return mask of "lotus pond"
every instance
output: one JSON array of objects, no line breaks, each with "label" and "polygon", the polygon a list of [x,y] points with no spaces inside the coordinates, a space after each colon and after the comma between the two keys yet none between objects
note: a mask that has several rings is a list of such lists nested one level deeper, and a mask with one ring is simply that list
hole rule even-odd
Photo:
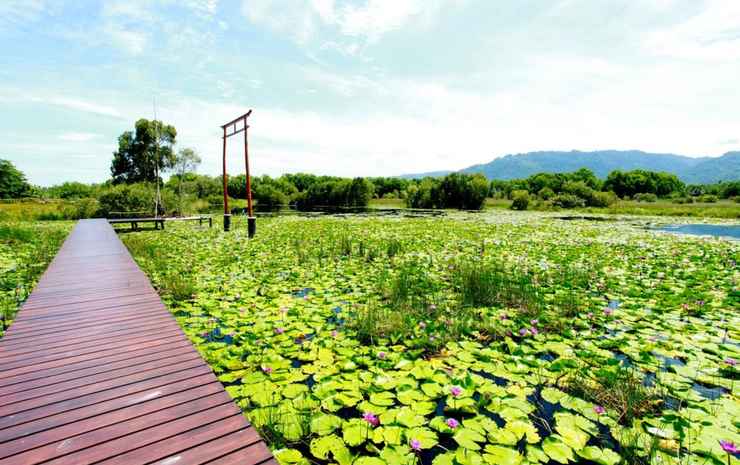
[{"label": "lotus pond", "polygon": [[739,464],[740,437],[740,289],[740,242],[658,233],[623,222],[562,221],[543,214],[498,212],[492,214],[412,219],[345,217],[260,219],[256,238],[248,241],[244,224],[237,223],[231,233],[179,224],[163,230],[126,234],[122,237],[188,335],[242,409],[272,447],[281,464],[397,465],[638,464]]}]

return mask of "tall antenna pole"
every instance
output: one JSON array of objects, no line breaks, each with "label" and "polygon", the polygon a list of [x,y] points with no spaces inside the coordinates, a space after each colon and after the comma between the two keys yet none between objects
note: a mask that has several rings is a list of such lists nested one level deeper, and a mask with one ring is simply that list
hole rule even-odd
[{"label": "tall antenna pole", "polygon": [[159,217],[159,208],[161,197],[160,199],[159,166],[160,162],[159,155],[159,143],[160,131],[157,122],[156,97],[153,97],[154,122],[156,134],[155,135],[155,167],[156,187],[155,208],[155,212],[154,217],[157,218]]}]

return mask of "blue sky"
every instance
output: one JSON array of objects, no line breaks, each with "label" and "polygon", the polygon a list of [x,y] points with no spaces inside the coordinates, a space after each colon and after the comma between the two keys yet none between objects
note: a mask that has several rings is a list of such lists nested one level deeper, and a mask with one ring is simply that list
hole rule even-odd
[{"label": "blue sky", "polygon": [[[254,174],[304,171],[340,175],[385,175],[460,168],[506,154],[537,150],[631,149],[715,156],[740,148],[740,0],[99,0],[1,0],[0,5],[0,40],[3,64],[0,70],[0,158],[12,159],[36,184],[47,185],[67,180],[100,181],[107,179],[117,136],[141,117],[152,118],[155,97],[159,118],[177,126],[179,146],[196,148],[205,160],[199,172],[216,175],[220,169],[220,125],[251,108],[250,147]],[[229,155],[233,172],[242,167],[238,141]]]}]

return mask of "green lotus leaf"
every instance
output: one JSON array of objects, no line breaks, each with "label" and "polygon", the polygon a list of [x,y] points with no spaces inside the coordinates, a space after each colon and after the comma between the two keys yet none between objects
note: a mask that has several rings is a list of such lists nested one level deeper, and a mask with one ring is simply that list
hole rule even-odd
[{"label": "green lotus leaf", "polygon": [[295,464],[304,465],[308,465],[309,463],[303,456],[300,451],[293,449],[279,449],[273,453],[278,462],[282,465],[290,465]]},{"label": "green lotus leaf", "polygon": [[394,445],[398,445],[402,444],[403,440],[402,438],[404,429],[400,427],[390,425],[392,426],[386,426],[382,428],[383,439],[387,444]]},{"label": "green lotus leaf", "polygon": [[553,435],[548,437],[543,441],[542,446],[543,451],[553,460],[559,463],[564,464],[575,460],[572,448],[567,445],[558,435]]},{"label": "green lotus leaf", "polygon": [[427,421],[423,416],[416,413],[408,407],[401,407],[397,412],[395,417],[395,421],[404,426],[411,428],[424,425]]},{"label": "green lotus leaf", "polygon": [[560,435],[563,442],[572,449],[579,450],[585,446],[589,438],[588,434],[580,429],[580,428],[557,424],[556,430]]},{"label": "green lotus leaf", "polygon": [[409,452],[408,447],[401,447],[387,446],[380,451],[380,458],[390,465],[397,464],[408,464],[413,462],[415,457],[413,453]]},{"label": "green lotus leaf", "polygon": [[559,390],[554,388],[547,387],[541,390],[541,395],[543,399],[550,403],[555,404],[559,403],[561,399],[567,396],[567,394]]},{"label": "green lotus leaf", "polygon": [[[487,435],[489,440],[495,444],[512,445],[516,445],[519,440],[519,438],[515,432],[509,429],[502,429],[497,427],[497,428],[489,430]],[[510,422],[506,425],[513,423],[514,422]]]},{"label": "green lotus leaf", "polygon": [[424,394],[430,398],[434,399],[438,398],[441,394],[443,389],[441,385],[433,382],[427,383],[422,383],[420,387]]},{"label": "green lotus leaf", "polygon": [[410,405],[411,409],[416,413],[420,415],[428,415],[435,411],[437,407],[435,403],[430,401],[418,401]]},{"label": "green lotus leaf", "polygon": [[479,443],[485,443],[486,439],[483,435],[478,432],[468,428],[463,427],[457,429],[452,438],[461,446],[467,449],[472,450],[479,450],[481,447]]},{"label": "green lotus leaf", "polygon": [[342,419],[334,415],[322,414],[312,419],[310,426],[311,432],[320,436],[325,436],[332,433],[342,425]]},{"label": "green lotus leaf", "polygon": [[335,461],[341,465],[351,465],[354,458],[342,440],[337,436],[332,434],[332,435],[325,436],[313,439],[310,444],[310,451],[313,456],[321,460],[329,460],[329,456],[330,454]]},{"label": "green lotus leaf", "polygon": [[343,423],[342,428],[344,442],[351,446],[357,446],[365,442],[370,437],[372,430],[371,426],[368,423],[361,419],[352,419],[347,422]]},{"label": "green lotus leaf", "polygon": [[537,429],[530,421],[515,420],[515,421],[506,422],[505,429],[512,432],[518,440],[526,436],[527,443],[532,444],[539,443],[541,439]]},{"label": "green lotus leaf", "polygon": [[362,456],[357,459],[354,463],[354,465],[389,465],[385,461],[380,458],[376,457]]},{"label": "green lotus leaf", "polygon": [[293,407],[297,410],[302,411],[307,411],[312,412],[316,410],[321,404],[320,402],[308,393],[303,394],[298,396],[292,400]]},{"label": "green lotus leaf", "polygon": [[536,447],[528,446],[526,449],[526,454],[527,460],[532,463],[547,463],[550,459],[544,451],[540,447]]},{"label": "green lotus leaf", "polygon": [[429,429],[425,428],[413,428],[405,431],[405,435],[409,443],[412,440],[417,440],[421,443],[421,448],[425,449],[429,449],[437,445],[438,441],[437,435]]},{"label": "green lotus leaf", "polygon": [[282,392],[281,392],[284,397],[292,399],[298,397],[299,395],[308,391],[308,387],[303,384],[290,384],[282,388]]},{"label": "green lotus leaf", "polygon": [[522,464],[524,458],[517,450],[512,448],[493,445],[486,445],[483,456],[485,462],[491,465],[518,465]]},{"label": "green lotus leaf", "polygon": [[620,455],[609,449],[603,449],[593,446],[587,446],[582,449],[577,451],[577,455],[600,465],[617,465],[621,460]]},{"label": "green lotus leaf", "polygon": [[474,450],[469,449],[465,448],[459,448],[455,453],[455,460],[458,464],[463,465],[483,465],[484,462],[482,457],[479,453]]},{"label": "green lotus leaf", "polygon": [[[431,465],[455,465],[455,459],[456,455],[455,452],[446,452],[439,455],[434,458]],[[401,461],[397,463],[402,463]]]},{"label": "green lotus leaf", "polygon": [[371,394],[369,399],[370,403],[380,406],[390,406],[394,404],[395,400],[395,396],[392,392],[385,392],[375,393]]}]

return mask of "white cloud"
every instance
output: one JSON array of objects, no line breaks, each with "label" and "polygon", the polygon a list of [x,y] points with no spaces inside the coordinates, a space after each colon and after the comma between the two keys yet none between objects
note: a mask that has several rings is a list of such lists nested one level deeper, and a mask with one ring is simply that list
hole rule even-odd
[{"label": "white cloud", "polygon": [[3,0],[0,3],[0,31],[14,28],[22,24],[37,20],[46,10],[46,6],[44,0]]},{"label": "white cloud", "polygon": [[[366,0],[360,5],[346,1],[324,0],[311,0],[300,2],[293,0],[243,0],[242,11],[249,21],[255,24],[262,24],[278,32],[287,34],[301,43],[306,43],[318,32],[325,28],[350,38],[358,37],[373,43],[387,33],[405,26],[413,21],[428,26],[445,6],[460,3],[461,0]],[[349,46],[356,48],[356,43]],[[342,48],[338,43],[335,47]]]},{"label": "white cloud", "polygon": [[102,136],[99,134],[89,133],[73,132],[69,132],[58,135],[58,139],[67,142],[89,142]]},{"label": "white cloud", "polygon": [[31,97],[30,100],[36,102],[60,106],[74,110],[106,116],[118,118],[122,117],[121,113],[115,108],[74,98],[64,97],[57,97],[59,96],[47,98]]},{"label": "white cloud", "polygon": [[740,59],[740,0],[706,0],[704,9],[699,13],[680,23],[654,31],[648,34],[645,43],[646,48],[653,54],[683,59],[717,62],[724,62]]},{"label": "white cloud", "polygon": [[116,47],[131,55],[139,55],[144,51],[151,38],[151,33],[156,21],[157,16],[153,10],[153,2],[144,0],[108,0],[102,7],[100,15],[102,23],[99,31]]}]

